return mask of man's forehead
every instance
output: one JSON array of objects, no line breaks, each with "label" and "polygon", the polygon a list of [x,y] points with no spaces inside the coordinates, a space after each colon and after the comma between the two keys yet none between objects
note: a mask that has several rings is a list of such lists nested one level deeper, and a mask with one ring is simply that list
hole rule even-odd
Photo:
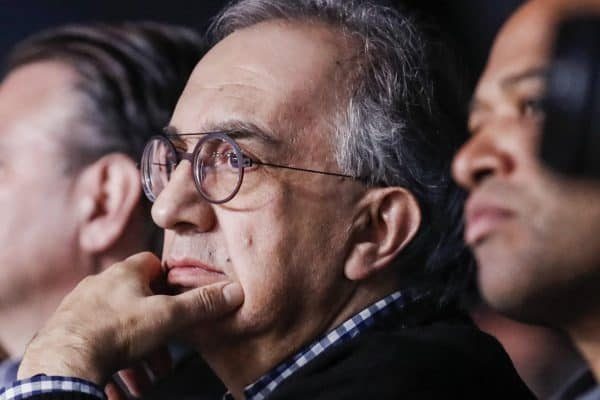
[{"label": "man's forehead", "polygon": [[22,141],[27,137],[34,139],[39,145],[52,146],[56,142],[57,136],[47,134],[52,131],[64,135],[69,132],[68,123],[77,117],[79,97],[75,95],[74,86],[77,82],[78,76],[74,70],[65,64],[52,61],[43,61],[23,65],[16,68],[7,75],[0,86],[0,122],[2,137],[5,141],[8,132],[13,132],[12,139]]},{"label": "man's forehead", "polygon": [[509,20],[502,29],[497,37],[489,57],[488,62],[476,88],[472,109],[476,109],[478,105],[488,98],[514,88],[522,83],[542,78],[549,59],[550,46],[554,37],[553,22],[547,3],[530,2],[518,10]]},{"label": "man's forehead", "polygon": [[244,120],[279,131],[279,125],[289,125],[299,129],[321,116],[331,94],[336,72],[336,60],[341,57],[342,51],[334,34],[325,28],[270,21],[237,31],[222,40],[200,61],[190,78],[174,114],[172,123],[181,131],[204,129],[218,121],[233,119]]},{"label": "man's forehead", "polygon": [[532,0],[524,4],[506,23],[501,30],[492,49],[484,77],[489,73],[497,69],[503,70],[509,68],[522,69],[529,69],[535,65],[539,67],[548,62],[556,35],[556,28],[561,20],[580,13],[600,12],[600,0]]},{"label": "man's forehead", "polygon": [[22,65],[11,71],[5,78],[0,85],[0,95],[3,101],[26,108],[37,108],[40,103],[45,103],[49,98],[58,99],[65,96],[71,92],[77,79],[77,73],[71,68],[65,64],[59,62],[49,61],[41,61]]},{"label": "man's forehead", "polygon": [[199,63],[197,67],[225,63],[245,69],[252,74],[259,74],[261,78],[273,82],[282,74],[295,73],[301,72],[305,75],[312,72],[321,72],[329,68],[332,59],[345,51],[340,45],[342,36],[336,31],[322,24],[291,22],[280,20],[271,20],[263,22],[235,31],[218,42],[203,58]]}]

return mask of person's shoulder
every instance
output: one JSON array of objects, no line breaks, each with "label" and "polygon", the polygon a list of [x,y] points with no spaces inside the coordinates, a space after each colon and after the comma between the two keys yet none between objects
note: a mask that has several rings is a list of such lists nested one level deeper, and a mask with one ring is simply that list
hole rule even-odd
[{"label": "person's shoulder", "polygon": [[592,389],[587,392],[581,396],[576,399],[578,400],[600,400],[600,385],[597,385]]},{"label": "person's shoulder", "polygon": [[453,365],[473,368],[477,370],[508,366],[513,369],[509,358],[500,343],[492,336],[480,330],[467,318],[453,318],[444,320],[438,320],[408,327],[401,327],[386,331],[380,330],[371,332],[358,340],[356,344],[357,350],[362,352],[374,347],[387,348],[388,352],[399,353],[412,360],[411,365],[418,362],[429,366],[434,359],[439,367]]},{"label": "person's shoulder", "polygon": [[354,351],[357,358],[373,357],[380,363],[379,367],[395,371],[392,380],[407,385],[437,386],[442,390],[469,395],[477,394],[486,398],[534,398],[519,376],[506,352],[495,338],[481,331],[466,318],[452,318],[439,320],[411,327],[402,327],[389,331],[375,331],[357,340]]},{"label": "person's shoulder", "polygon": [[493,398],[529,399],[534,397],[518,376],[508,357],[498,342],[492,337],[480,331],[466,319],[439,320],[410,327],[396,326],[371,330],[351,341],[328,351],[284,383],[274,398],[355,399],[376,395],[379,399],[412,398]]}]

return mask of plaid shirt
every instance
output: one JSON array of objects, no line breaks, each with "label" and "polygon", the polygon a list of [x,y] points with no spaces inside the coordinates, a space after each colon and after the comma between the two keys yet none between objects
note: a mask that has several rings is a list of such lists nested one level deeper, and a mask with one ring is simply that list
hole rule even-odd
[{"label": "plaid shirt", "polygon": [[[254,383],[245,388],[245,396],[247,400],[260,400],[265,399],[288,377],[329,348],[347,341],[361,334],[383,316],[387,315],[395,309],[402,308],[405,304],[405,299],[399,291],[397,291],[371,305],[344,322],[336,328],[305,347],[289,360],[277,366]],[[0,400],[20,400],[36,394],[64,392],[74,392],[92,395],[100,399],[106,398],[101,388],[94,384],[80,379],[54,376],[37,375],[25,380],[17,381],[7,388],[0,390]],[[229,393],[223,397],[228,400],[234,399]]]},{"label": "plaid shirt", "polygon": [[[359,335],[383,316],[387,315],[394,309],[402,308],[405,304],[405,298],[398,290],[359,312],[325,335],[306,346],[290,359],[276,367],[257,381],[245,388],[244,393],[247,400],[264,400],[288,377],[329,348],[343,343]],[[224,396],[224,400],[234,400],[229,393]]]},{"label": "plaid shirt", "polygon": [[44,394],[61,392],[63,393],[84,394],[94,396],[101,400],[106,398],[102,389],[90,382],[77,378],[54,376],[40,375],[36,375],[27,379],[14,382],[11,386],[0,390],[0,400],[15,400],[26,399],[31,396]]}]

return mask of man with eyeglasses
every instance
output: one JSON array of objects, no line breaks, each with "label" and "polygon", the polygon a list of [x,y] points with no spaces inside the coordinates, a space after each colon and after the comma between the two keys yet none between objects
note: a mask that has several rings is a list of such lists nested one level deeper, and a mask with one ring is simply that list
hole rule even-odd
[{"label": "man with eyeglasses", "polygon": [[[147,144],[141,164],[145,194],[153,201],[152,218],[166,231],[162,262],[148,254],[136,255],[79,285],[29,347],[19,374],[21,380],[5,392],[76,398],[101,398],[99,387],[111,371],[141,357],[173,335],[196,347],[228,388],[227,398],[244,399],[491,398],[530,398],[499,344],[472,326],[457,309],[457,301],[469,277],[470,268],[460,234],[460,194],[449,177],[450,157],[462,138],[456,99],[436,95],[440,71],[433,71],[434,52],[408,16],[368,1],[328,0],[243,0],[226,8],[213,24],[214,46],[197,65],[177,105],[169,127]],[[214,311],[231,311],[215,321]]]}]

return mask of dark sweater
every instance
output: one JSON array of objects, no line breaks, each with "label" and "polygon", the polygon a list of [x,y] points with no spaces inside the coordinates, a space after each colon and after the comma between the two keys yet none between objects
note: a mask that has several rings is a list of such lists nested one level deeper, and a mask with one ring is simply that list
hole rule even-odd
[{"label": "dark sweater", "polygon": [[268,400],[293,399],[310,399],[315,400],[340,399],[533,399],[533,395],[519,377],[505,351],[495,339],[466,322],[447,320],[408,328],[399,326],[392,329],[379,328],[368,332],[353,340],[328,351],[285,381]]}]

